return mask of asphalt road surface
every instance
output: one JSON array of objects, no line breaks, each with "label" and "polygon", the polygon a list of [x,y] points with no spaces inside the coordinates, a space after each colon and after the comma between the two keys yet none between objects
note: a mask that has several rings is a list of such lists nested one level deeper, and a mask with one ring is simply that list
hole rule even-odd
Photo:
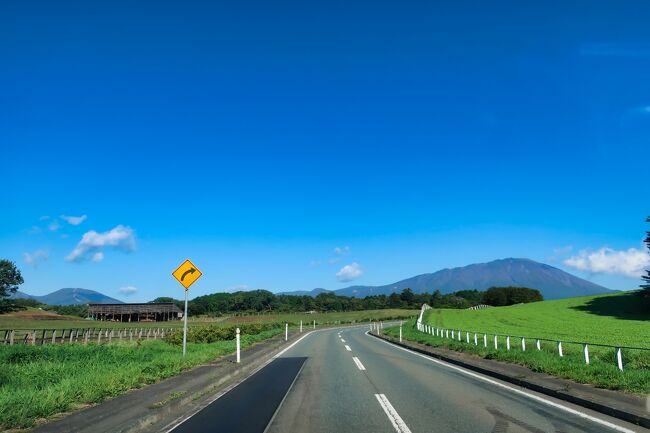
[{"label": "asphalt road surface", "polygon": [[573,432],[644,432],[648,430],[537,393],[526,391],[500,381],[458,368],[400,348],[366,334],[367,327],[313,332],[300,340],[267,366],[174,429],[173,433],[242,432],[250,433],[357,432],[389,433],[428,432],[510,433]]}]

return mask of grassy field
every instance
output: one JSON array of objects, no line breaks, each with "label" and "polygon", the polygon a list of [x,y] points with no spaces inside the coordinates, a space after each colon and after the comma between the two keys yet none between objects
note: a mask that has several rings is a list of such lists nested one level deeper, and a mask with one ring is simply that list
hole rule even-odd
[{"label": "grassy field", "polygon": [[[93,344],[86,346],[75,344],[36,346],[0,346],[0,429],[31,427],[37,419],[50,417],[55,414],[68,411],[86,404],[95,403],[120,394],[127,390],[140,387],[177,374],[191,367],[211,361],[220,356],[235,351],[234,341],[223,341],[207,344],[188,344],[186,358],[180,357],[180,347],[161,341],[144,341],[140,343],[128,344],[124,343],[97,346]],[[256,335],[242,335],[242,347],[281,333],[282,328],[262,332]]]},{"label": "grassy field", "polygon": [[337,312],[306,314],[302,313],[268,314],[241,316],[233,316],[225,319],[224,323],[230,324],[262,322],[287,322],[291,324],[298,324],[302,319],[304,326],[311,324],[315,321],[317,325],[326,325],[356,323],[365,323],[371,320],[374,321],[416,317],[419,313],[419,310],[398,309],[383,309],[379,310],[370,310],[347,312]]},{"label": "grassy field", "polygon": [[[340,323],[365,322],[371,320],[384,320],[394,318],[406,318],[416,316],[420,310],[391,309],[348,312],[341,312],[306,314],[302,313],[270,314],[261,314],[237,316],[209,317],[189,317],[189,326],[212,324],[222,324],[226,325],[242,323],[269,322],[288,322],[297,325],[301,319],[305,325],[314,321],[319,325],[324,325]],[[35,309],[26,310],[0,315],[0,329],[66,329],[99,327],[103,328],[144,327],[177,327],[182,326],[182,321],[125,323],[119,322],[101,322],[82,319],[78,317],[57,315],[51,312]]]},{"label": "grassy field", "polygon": [[455,328],[469,331],[495,333],[592,343],[650,348],[650,306],[632,291],[617,294],[571,298],[504,307],[496,307],[479,310],[430,310],[425,313],[425,322],[434,326],[445,328]]},{"label": "grassy field", "polygon": [[[535,371],[546,373],[599,387],[626,391],[641,394],[650,393],[650,351],[623,349],[624,372],[617,369],[615,349],[590,346],[590,365],[585,364],[582,345],[566,343],[568,341],[650,348],[650,311],[644,301],[632,292],[611,295],[583,297],[479,310],[430,310],[425,313],[424,322],[439,328],[470,331],[470,344],[466,340],[467,334],[463,332],[461,341],[429,335],[415,330],[415,320],[408,321],[403,328],[404,338],[435,347],[442,347],[473,353],[481,357],[524,365]],[[504,336],[498,337],[498,349],[494,349],[494,334],[527,337],[527,351],[521,350],[521,338],[511,337],[511,350],[506,350],[506,340]],[[529,337],[547,338],[554,341],[542,343],[540,352],[534,347],[535,341]],[[563,357],[559,357],[556,340],[563,340]],[[398,336],[398,328],[391,328],[385,331],[392,336]],[[488,348],[484,347],[483,333],[488,333]],[[474,345],[473,332],[478,332],[478,345]]]}]

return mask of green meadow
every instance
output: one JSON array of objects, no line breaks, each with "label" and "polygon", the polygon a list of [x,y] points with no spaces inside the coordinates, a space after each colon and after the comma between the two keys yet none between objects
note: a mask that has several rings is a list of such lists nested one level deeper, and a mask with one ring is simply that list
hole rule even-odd
[{"label": "green meadow", "polygon": [[539,302],[502,307],[494,307],[478,310],[459,310],[439,309],[427,310],[424,319],[428,324],[442,328],[455,328],[473,332],[506,334],[569,341],[650,348],[650,306],[647,299],[642,298],[634,292],[624,292],[609,295],[589,296]]},{"label": "green meadow", "polygon": [[[476,310],[459,310],[437,309],[428,310],[424,316],[424,324],[455,331],[456,339],[445,338],[416,331],[414,319],[406,322],[403,329],[404,338],[434,347],[442,347],[472,353],[481,357],[524,365],[535,371],[546,373],[599,387],[641,394],[650,393],[650,350],[622,349],[623,371],[618,370],[615,348],[594,345],[629,346],[650,349],[650,308],[645,300],[632,291],[610,295],[590,296]],[[586,364],[582,345],[570,342],[589,342],[590,364]],[[541,351],[535,348],[535,338],[552,340],[541,342]],[[395,338],[398,334],[398,328],[394,327],[385,331]],[[563,357],[559,356],[557,342],[562,341]],[[510,336],[511,350],[506,350],[506,336]],[[497,339],[498,348],[494,349],[494,334],[501,334]],[[526,350],[522,350],[521,337],[526,337]],[[484,334],[488,334],[486,347],[484,347]],[[457,330],[463,331],[459,342]],[[474,345],[474,332],[478,343]],[[469,331],[470,343],[466,342]]]}]

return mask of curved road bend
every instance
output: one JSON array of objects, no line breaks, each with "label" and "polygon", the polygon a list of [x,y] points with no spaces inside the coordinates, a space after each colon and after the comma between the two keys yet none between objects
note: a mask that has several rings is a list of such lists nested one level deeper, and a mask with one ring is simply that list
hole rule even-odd
[{"label": "curved road bend", "polygon": [[554,404],[575,410],[586,416],[569,412],[497,385],[500,381],[494,379],[482,380],[473,372],[466,374],[456,367],[450,367],[366,335],[367,327],[315,331],[301,340],[266,367],[174,429],[173,433],[234,432],[286,433],[299,432],[359,432],[396,433],[441,432],[496,433],[589,432],[598,433],[621,432],[648,432],[643,428],[533,392],[524,391]]}]

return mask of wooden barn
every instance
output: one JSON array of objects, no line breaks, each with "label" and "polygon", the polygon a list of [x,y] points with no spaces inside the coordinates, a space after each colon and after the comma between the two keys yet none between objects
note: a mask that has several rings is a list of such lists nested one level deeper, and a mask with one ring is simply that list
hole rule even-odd
[{"label": "wooden barn", "polygon": [[170,302],[168,303],[136,303],[114,304],[102,304],[94,303],[88,304],[88,311],[89,317],[95,320],[102,321],[131,322],[162,322],[182,319],[183,311],[175,304]]}]

